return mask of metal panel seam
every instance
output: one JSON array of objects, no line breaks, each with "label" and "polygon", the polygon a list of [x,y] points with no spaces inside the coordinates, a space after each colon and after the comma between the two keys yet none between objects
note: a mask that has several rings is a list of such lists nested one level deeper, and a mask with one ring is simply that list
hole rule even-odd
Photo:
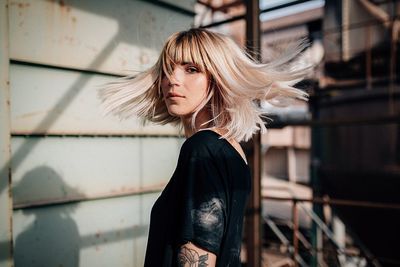
[{"label": "metal panel seam", "polygon": [[196,14],[196,13],[192,11],[185,8],[179,6],[175,4],[173,4],[166,2],[160,1],[156,1],[152,0],[147,2],[167,9],[168,9],[177,13],[178,13],[189,16],[195,16]]},{"label": "metal panel seam", "polygon": [[165,188],[166,184],[158,184],[139,188],[134,188],[123,191],[116,192],[110,193],[103,193],[74,197],[56,199],[42,200],[30,202],[15,204],[13,208],[14,210],[32,208],[44,207],[58,205],[62,205],[76,203],[84,201],[88,201],[99,200],[129,196],[142,195],[154,193],[159,193]]}]

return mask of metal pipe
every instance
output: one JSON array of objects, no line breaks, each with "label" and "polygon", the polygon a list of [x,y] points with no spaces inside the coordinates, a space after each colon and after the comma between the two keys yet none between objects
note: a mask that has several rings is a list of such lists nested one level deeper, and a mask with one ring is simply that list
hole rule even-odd
[{"label": "metal pipe", "polygon": [[371,26],[367,26],[366,29],[366,46],[366,74],[367,86],[367,90],[371,90],[372,88],[372,56],[371,37]]},{"label": "metal pipe", "polygon": [[300,266],[305,267],[309,267],[309,266],[303,259],[300,255],[296,255],[295,261],[295,265],[297,262],[300,263]]},{"label": "metal pipe", "polygon": [[395,88],[396,66],[397,56],[396,58],[397,52],[397,32],[395,31],[400,30],[400,29],[396,29],[395,24],[396,20],[394,18],[391,22],[391,27],[390,44],[390,64],[389,68],[390,74],[389,73],[390,79],[390,81],[388,89],[389,89],[389,100],[388,98],[389,104],[389,114],[394,114],[395,112],[395,103],[394,96]]},{"label": "metal pipe", "polygon": [[397,124],[400,120],[400,114],[395,114],[397,115],[392,115],[380,116],[364,118],[343,118],[328,120],[296,120],[288,119],[285,121],[276,121],[268,122],[268,128],[282,128],[288,126],[309,126],[317,128],[322,127],[334,127],[345,126],[364,125],[387,124]]},{"label": "metal pipe", "polygon": [[[248,203],[248,209],[251,211],[246,218],[247,261],[247,266],[257,267],[261,267],[262,234],[261,219],[261,140],[261,135],[258,133],[253,136],[252,155],[250,158],[250,166],[252,173],[252,189]],[[250,0],[246,2],[246,43],[249,54],[252,55],[255,59],[260,60],[260,49],[261,45],[260,40],[259,0]]]},{"label": "metal pipe", "polygon": [[288,249],[290,245],[289,242],[289,241],[285,236],[279,229],[275,223],[270,219],[268,218],[264,218],[264,220],[271,229],[275,234],[278,238],[282,244],[284,244]]},{"label": "metal pipe", "polygon": [[[285,246],[289,251],[292,255],[294,250],[292,245],[291,247],[289,241],[272,220],[268,218],[264,218],[264,220],[275,234],[277,236],[281,243],[285,245]],[[299,254],[297,254],[297,255],[292,258],[294,258],[293,262],[298,263],[300,263],[301,266],[308,266]],[[310,246],[307,246],[307,248],[311,250]],[[300,234],[300,232],[297,233]]]},{"label": "metal pipe", "polygon": [[295,200],[291,203],[293,204],[292,208],[292,212],[293,230],[293,248],[294,248],[293,252],[293,256],[294,266],[297,267],[298,265],[297,257],[299,254],[299,247],[298,236],[297,234],[299,230],[298,219],[299,221],[298,214],[297,205],[297,201]]},{"label": "metal pipe", "polygon": [[370,208],[385,209],[389,209],[400,210],[400,204],[393,204],[377,202],[364,201],[360,201],[340,199],[328,199],[316,197],[311,199],[305,198],[280,197],[266,196],[261,197],[266,200],[287,201],[307,202],[312,203],[325,204],[335,206],[348,206],[357,207]]},{"label": "metal pipe", "polygon": [[[312,188],[313,196],[319,197],[321,194],[321,186],[319,176],[320,161],[321,149],[321,129],[312,125],[311,132],[311,136],[310,171],[311,184]],[[320,232],[317,227],[316,223],[312,222],[311,242],[313,249],[318,249],[321,239]],[[310,110],[312,114],[312,119],[315,121],[320,120],[320,108],[318,103],[315,99],[311,99],[310,104]],[[312,255],[311,262],[311,266],[317,267],[319,263],[319,256],[316,252],[315,255]],[[322,215],[322,207],[313,202],[313,210],[316,211],[318,215]]]},{"label": "metal pipe", "polygon": [[[339,253],[342,254],[343,252],[343,248],[337,242],[334,237],[334,235],[333,233],[320,218],[313,210],[310,210],[300,205],[301,207],[307,214],[318,226],[325,234],[338,249]],[[293,202],[296,203],[296,201]]]}]

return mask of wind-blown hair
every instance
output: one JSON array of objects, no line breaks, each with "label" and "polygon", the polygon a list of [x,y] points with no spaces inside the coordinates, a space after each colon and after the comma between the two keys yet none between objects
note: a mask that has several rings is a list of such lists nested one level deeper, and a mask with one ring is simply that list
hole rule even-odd
[{"label": "wind-blown hair", "polygon": [[122,118],[127,118],[134,115],[146,120],[161,124],[173,123],[178,126],[181,122],[180,118],[170,115],[164,102],[161,87],[161,80],[164,74],[168,77],[173,73],[174,65],[185,62],[195,64],[201,72],[208,74],[210,81],[206,99],[197,108],[192,116],[192,128],[197,114],[202,108],[208,108],[213,118],[207,123],[211,127],[226,129],[226,133],[223,137],[228,139],[233,138],[238,141],[247,140],[258,130],[265,132],[266,128],[262,119],[263,111],[259,106],[259,101],[265,100],[274,105],[284,102],[289,99],[298,99],[307,100],[307,94],[291,86],[303,78],[310,69],[306,67],[296,68],[289,64],[306,46],[303,41],[287,49],[283,55],[272,62],[265,64],[257,63],[229,37],[203,29],[194,28],[187,31],[178,32],[169,37],[164,46],[157,62],[152,67],[136,76],[125,77],[108,84],[98,92],[103,102],[107,113],[112,113]]}]

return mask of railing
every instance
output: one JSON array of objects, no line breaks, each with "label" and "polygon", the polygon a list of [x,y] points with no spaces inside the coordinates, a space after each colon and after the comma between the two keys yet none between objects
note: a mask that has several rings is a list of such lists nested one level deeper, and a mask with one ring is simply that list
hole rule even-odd
[{"label": "railing", "polygon": [[[341,255],[355,257],[364,257],[372,266],[380,267],[381,265],[380,261],[382,260],[400,265],[399,260],[389,259],[378,259],[372,255],[362,243],[358,242],[355,245],[361,250],[359,255],[353,251],[348,250],[336,241],[333,233],[329,228],[313,210],[306,207],[302,204],[307,203],[319,204],[333,206],[341,206],[358,207],[380,209],[400,210],[400,204],[381,203],[377,202],[361,201],[339,199],[319,198],[314,198],[310,199],[306,198],[284,197],[263,196],[263,200],[270,200],[286,202],[292,202],[292,223],[287,225],[293,230],[292,244],[286,237],[271,218],[265,217],[264,221],[278,238],[283,246],[285,246],[291,256],[294,266],[309,266],[300,255],[299,250],[299,242],[315,257],[319,253],[329,251],[325,249],[313,248],[299,230],[299,206],[304,212],[326,236],[335,247],[335,251],[331,251]],[[321,261],[317,263],[320,266],[328,266],[325,262]]]}]

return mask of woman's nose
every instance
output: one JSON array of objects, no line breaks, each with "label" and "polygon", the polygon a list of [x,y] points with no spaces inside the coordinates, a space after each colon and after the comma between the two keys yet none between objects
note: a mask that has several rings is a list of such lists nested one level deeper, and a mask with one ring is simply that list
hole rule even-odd
[{"label": "woman's nose", "polygon": [[169,81],[169,85],[177,85],[181,83],[181,77],[179,69],[175,68],[171,74],[168,80]]}]

